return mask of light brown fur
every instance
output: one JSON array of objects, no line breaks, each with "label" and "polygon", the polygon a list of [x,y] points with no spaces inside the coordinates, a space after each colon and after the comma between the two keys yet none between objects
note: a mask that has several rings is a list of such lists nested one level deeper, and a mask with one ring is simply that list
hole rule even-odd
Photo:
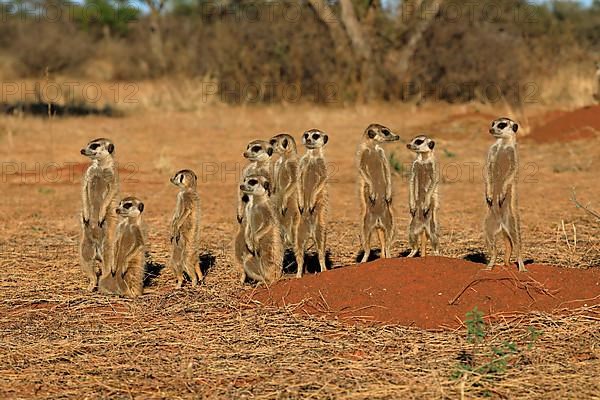
[{"label": "light brown fur", "polygon": [[[81,150],[81,154],[92,159],[92,163],[85,172],[82,184],[82,208],[81,223],[82,233],[80,247],[80,261],[81,269],[89,280],[87,289],[91,291],[96,289],[99,275],[106,276],[111,274],[114,236],[117,218],[114,210],[117,204],[117,198],[119,190],[118,172],[114,162],[114,146],[110,140],[101,138],[89,142],[85,148]],[[101,265],[99,270],[97,266],[97,261]]]},{"label": "light brown fur", "polygon": [[246,207],[246,220],[244,238],[246,251],[242,259],[244,271],[243,279],[247,276],[261,283],[270,284],[278,280],[282,273],[282,250],[280,226],[274,207],[269,197],[270,184],[265,176],[249,175],[240,186],[241,190],[250,197]]},{"label": "light brown fur", "polygon": [[117,227],[116,234],[116,239],[114,249],[114,273],[101,278],[99,284],[99,291],[108,294],[115,294],[132,298],[137,297],[143,294],[143,285],[145,266],[145,248],[144,237],[141,214],[144,209],[144,205],[140,200],[134,197],[126,197],[118,204],[117,213],[121,219]]},{"label": "light brown fur", "polygon": [[392,206],[392,190],[391,173],[389,162],[381,145],[382,143],[395,141],[399,140],[399,136],[392,133],[390,129],[378,124],[371,124],[366,128],[357,152],[357,161],[359,173],[359,187],[362,216],[361,240],[364,253],[361,262],[367,261],[370,254],[371,235],[375,230],[380,238],[381,250],[381,258],[390,258],[390,248],[394,232],[394,224]]},{"label": "light brown fur", "polygon": [[493,121],[489,131],[498,140],[489,148],[485,171],[485,197],[487,205],[487,213],[484,223],[484,235],[489,254],[487,269],[493,269],[497,254],[495,242],[497,233],[502,233],[505,243],[505,265],[509,265],[511,255],[514,251],[517,259],[518,269],[522,272],[526,271],[521,254],[520,222],[518,204],[517,188],[518,156],[516,140],[516,133],[519,125],[507,118],[500,118]]},{"label": "light brown fur", "polygon": [[177,201],[171,224],[171,235],[172,253],[170,261],[170,266],[176,278],[176,288],[181,288],[184,279],[183,275],[184,271],[189,277],[194,288],[203,278],[199,263],[200,217],[200,198],[197,191],[197,176],[192,170],[180,170],[169,180],[180,189],[177,197]]},{"label": "light brown fur", "polygon": [[593,98],[595,99],[597,103],[600,103],[600,61],[597,61],[595,64],[596,69],[595,74],[595,78],[594,82],[595,88],[595,93],[593,94]]},{"label": "light brown fur", "polygon": [[327,194],[327,181],[328,177],[327,166],[323,154],[323,148],[328,140],[328,136],[319,130],[312,129],[305,132],[302,139],[303,143],[307,149],[305,154],[300,158],[298,170],[298,206],[301,216],[297,225],[296,236],[295,252],[298,263],[297,277],[301,277],[304,271],[304,256],[309,239],[314,242],[318,256],[321,273],[326,271],[325,257],[326,253],[326,223],[328,199]]},{"label": "light brown fur", "polygon": [[421,257],[426,257],[427,241],[430,241],[434,255],[439,255],[439,246],[438,199],[438,192],[439,176],[437,164],[434,153],[435,142],[424,135],[416,136],[407,146],[408,149],[416,152],[417,156],[412,165],[410,174],[409,187],[409,208],[411,216],[409,227],[409,243],[411,250],[408,257],[414,257],[419,249]]},{"label": "light brown fur", "polygon": [[[252,140],[242,155],[250,161],[243,169],[241,175],[240,184],[242,184],[247,176],[254,175],[261,175],[266,177],[272,183],[272,161],[271,157],[273,153],[273,149],[269,142],[262,140]],[[238,193],[237,220],[239,224],[242,224],[248,195],[247,197],[241,190]]]},{"label": "light brown fur", "polygon": [[293,137],[287,134],[280,134],[273,137],[270,142],[279,157],[274,166],[273,180],[277,189],[272,198],[279,218],[282,226],[283,240],[287,247],[294,247],[295,241],[296,227],[299,221],[300,213],[297,204],[298,163],[299,159],[295,141]]}]

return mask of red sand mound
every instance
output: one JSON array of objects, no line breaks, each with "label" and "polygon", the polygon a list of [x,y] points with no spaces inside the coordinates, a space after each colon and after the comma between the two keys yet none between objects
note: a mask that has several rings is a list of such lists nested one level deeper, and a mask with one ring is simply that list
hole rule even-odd
[{"label": "red sand mound", "polygon": [[583,108],[567,113],[549,121],[545,125],[534,128],[535,129],[526,137],[539,143],[564,142],[581,139],[596,138],[600,132],[600,105],[596,105]]},{"label": "red sand mound", "polygon": [[405,258],[384,260],[332,270],[322,274],[308,275],[300,279],[283,280],[269,288],[263,288],[254,293],[253,298],[266,305],[297,305],[296,312],[325,315],[349,322],[373,322],[391,324],[412,325],[428,329],[459,326],[466,313],[476,306],[489,317],[495,314],[534,311],[554,312],[563,309],[600,304],[600,268],[584,270],[562,268],[543,265],[528,265],[529,273],[518,273],[515,267],[507,268],[498,266],[492,271],[482,271],[482,265],[463,260],[441,257]]}]

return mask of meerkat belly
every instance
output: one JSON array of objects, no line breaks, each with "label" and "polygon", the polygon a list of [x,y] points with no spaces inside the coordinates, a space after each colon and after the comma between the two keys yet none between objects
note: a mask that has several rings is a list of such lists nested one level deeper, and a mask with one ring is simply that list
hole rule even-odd
[{"label": "meerkat belly", "polygon": [[385,169],[381,158],[377,157],[372,157],[374,158],[370,159],[367,165],[367,170],[372,180],[373,188],[374,192],[381,197],[385,195],[386,189]]},{"label": "meerkat belly", "polygon": [[310,163],[307,167],[306,171],[304,174],[303,185],[304,187],[305,199],[307,205],[310,196],[317,188],[319,184],[319,177],[325,175],[321,170],[320,166],[316,163]]},{"label": "meerkat belly", "polygon": [[491,169],[492,173],[492,193],[493,197],[498,197],[503,195],[503,187],[504,183],[507,179],[510,172],[511,166],[511,159],[508,152],[502,151],[498,151],[495,158],[492,162],[493,164]]},{"label": "meerkat belly", "polygon": [[90,220],[93,222],[98,222],[98,220],[103,203],[104,200],[107,195],[108,191],[108,187],[105,181],[101,177],[96,175],[91,178],[88,184],[88,191],[90,202]]},{"label": "meerkat belly", "polygon": [[422,208],[427,192],[427,188],[432,184],[433,168],[432,164],[416,164],[415,167],[415,184],[416,188],[415,195],[416,204],[418,208]]}]

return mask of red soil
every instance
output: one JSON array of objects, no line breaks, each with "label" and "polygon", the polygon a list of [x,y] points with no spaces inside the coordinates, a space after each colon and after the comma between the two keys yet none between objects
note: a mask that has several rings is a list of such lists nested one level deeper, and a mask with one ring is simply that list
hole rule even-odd
[{"label": "red soil", "polygon": [[543,265],[528,265],[529,273],[518,273],[515,267],[495,267],[492,272],[482,270],[483,265],[459,259],[440,257],[390,259],[336,269],[320,274],[306,276],[301,279],[290,279],[281,281],[270,287],[257,290],[252,297],[265,305],[292,306],[296,312],[323,315],[351,323],[358,322],[396,324],[432,329],[459,327],[466,314],[476,306],[491,319],[503,317],[512,314],[531,311],[557,312],[561,310],[600,304],[600,268],[583,269],[569,269]]},{"label": "red soil", "polygon": [[581,139],[588,139],[597,137],[600,132],[600,105],[596,105],[583,108],[561,115],[556,118],[552,119],[544,125],[535,128],[526,138],[533,140],[539,143],[564,142]]}]

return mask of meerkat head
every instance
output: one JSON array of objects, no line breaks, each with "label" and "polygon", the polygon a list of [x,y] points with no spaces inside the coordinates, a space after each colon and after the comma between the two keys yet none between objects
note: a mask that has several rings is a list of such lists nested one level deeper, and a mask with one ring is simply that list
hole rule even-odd
[{"label": "meerkat head", "polygon": [[433,151],[435,145],[435,141],[424,135],[419,135],[412,139],[411,142],[406,145],[408,149],[413,151],[417,153],[427,153]]},{"label": "meerkat head", "polygon": [[144,203],[137,198],[132,196],[130,196],[122,199],[119,204],[116,210],[117,214],[123,217],[127,217],[127,218],[140,216],[144,209]]},{"label": "meerkat head", "polygon": [[517,123],[508,118],[503,117],[492,121],[492,122],[488,132],[497,138],[507,138],[514,137],[517,132],[519,127]]},{"label": "meerkat head", "polygon": [[305,147],[309,149],[315,149],[324,147],[328,140],[328,135],[321,131],[317,129],[312,129],[305,131],[302,137],[302,142]]},{"label": "meerkat head", "polygon": [[396,141],[400,139],[400,137],[392,132],[389,128],[379,124],[371,124],[364,130],[364,136],[367,140],[371,140],[377,142],[387,142]]},{"label": "meerkat head", "polygon": [[81,154],[94,160],[100,160],[113,155],[115,148],[114,144],[108,139],[103,138],[99,138],[89,142],[80,152]]},{"label": "meerkat head", "polygon": [[270,195],[270,183],[267,178],[261,175],[251,175],[246,177],[243,182],[240,186],[241,191],[247,194],[258,196],[266,195]]},{"label": "meerkat head", "polygon": [[252,161],[266,161],[272,156],[273,152],[273,147],[267,141],[261,140],[255,140],[250,142],[247,146],[246,150],[243,154],[244,157]]},{"label": "meerkat head", "polygon": [[170,178],[170,182],[176,186],[183,189],[190,188],[195,188],[197,183],[197,176],[193,171],[188,169],[184,169],[177,172],[174,176]]},{"label": "meerkat head", "polygon": [[274,151],[280,154],[284,154],[290,152],[297,152],[296,143],[294,139],[291,135],[285,133],[281,133],[272,137],[269,142],[272,147],[273,147]]}]

